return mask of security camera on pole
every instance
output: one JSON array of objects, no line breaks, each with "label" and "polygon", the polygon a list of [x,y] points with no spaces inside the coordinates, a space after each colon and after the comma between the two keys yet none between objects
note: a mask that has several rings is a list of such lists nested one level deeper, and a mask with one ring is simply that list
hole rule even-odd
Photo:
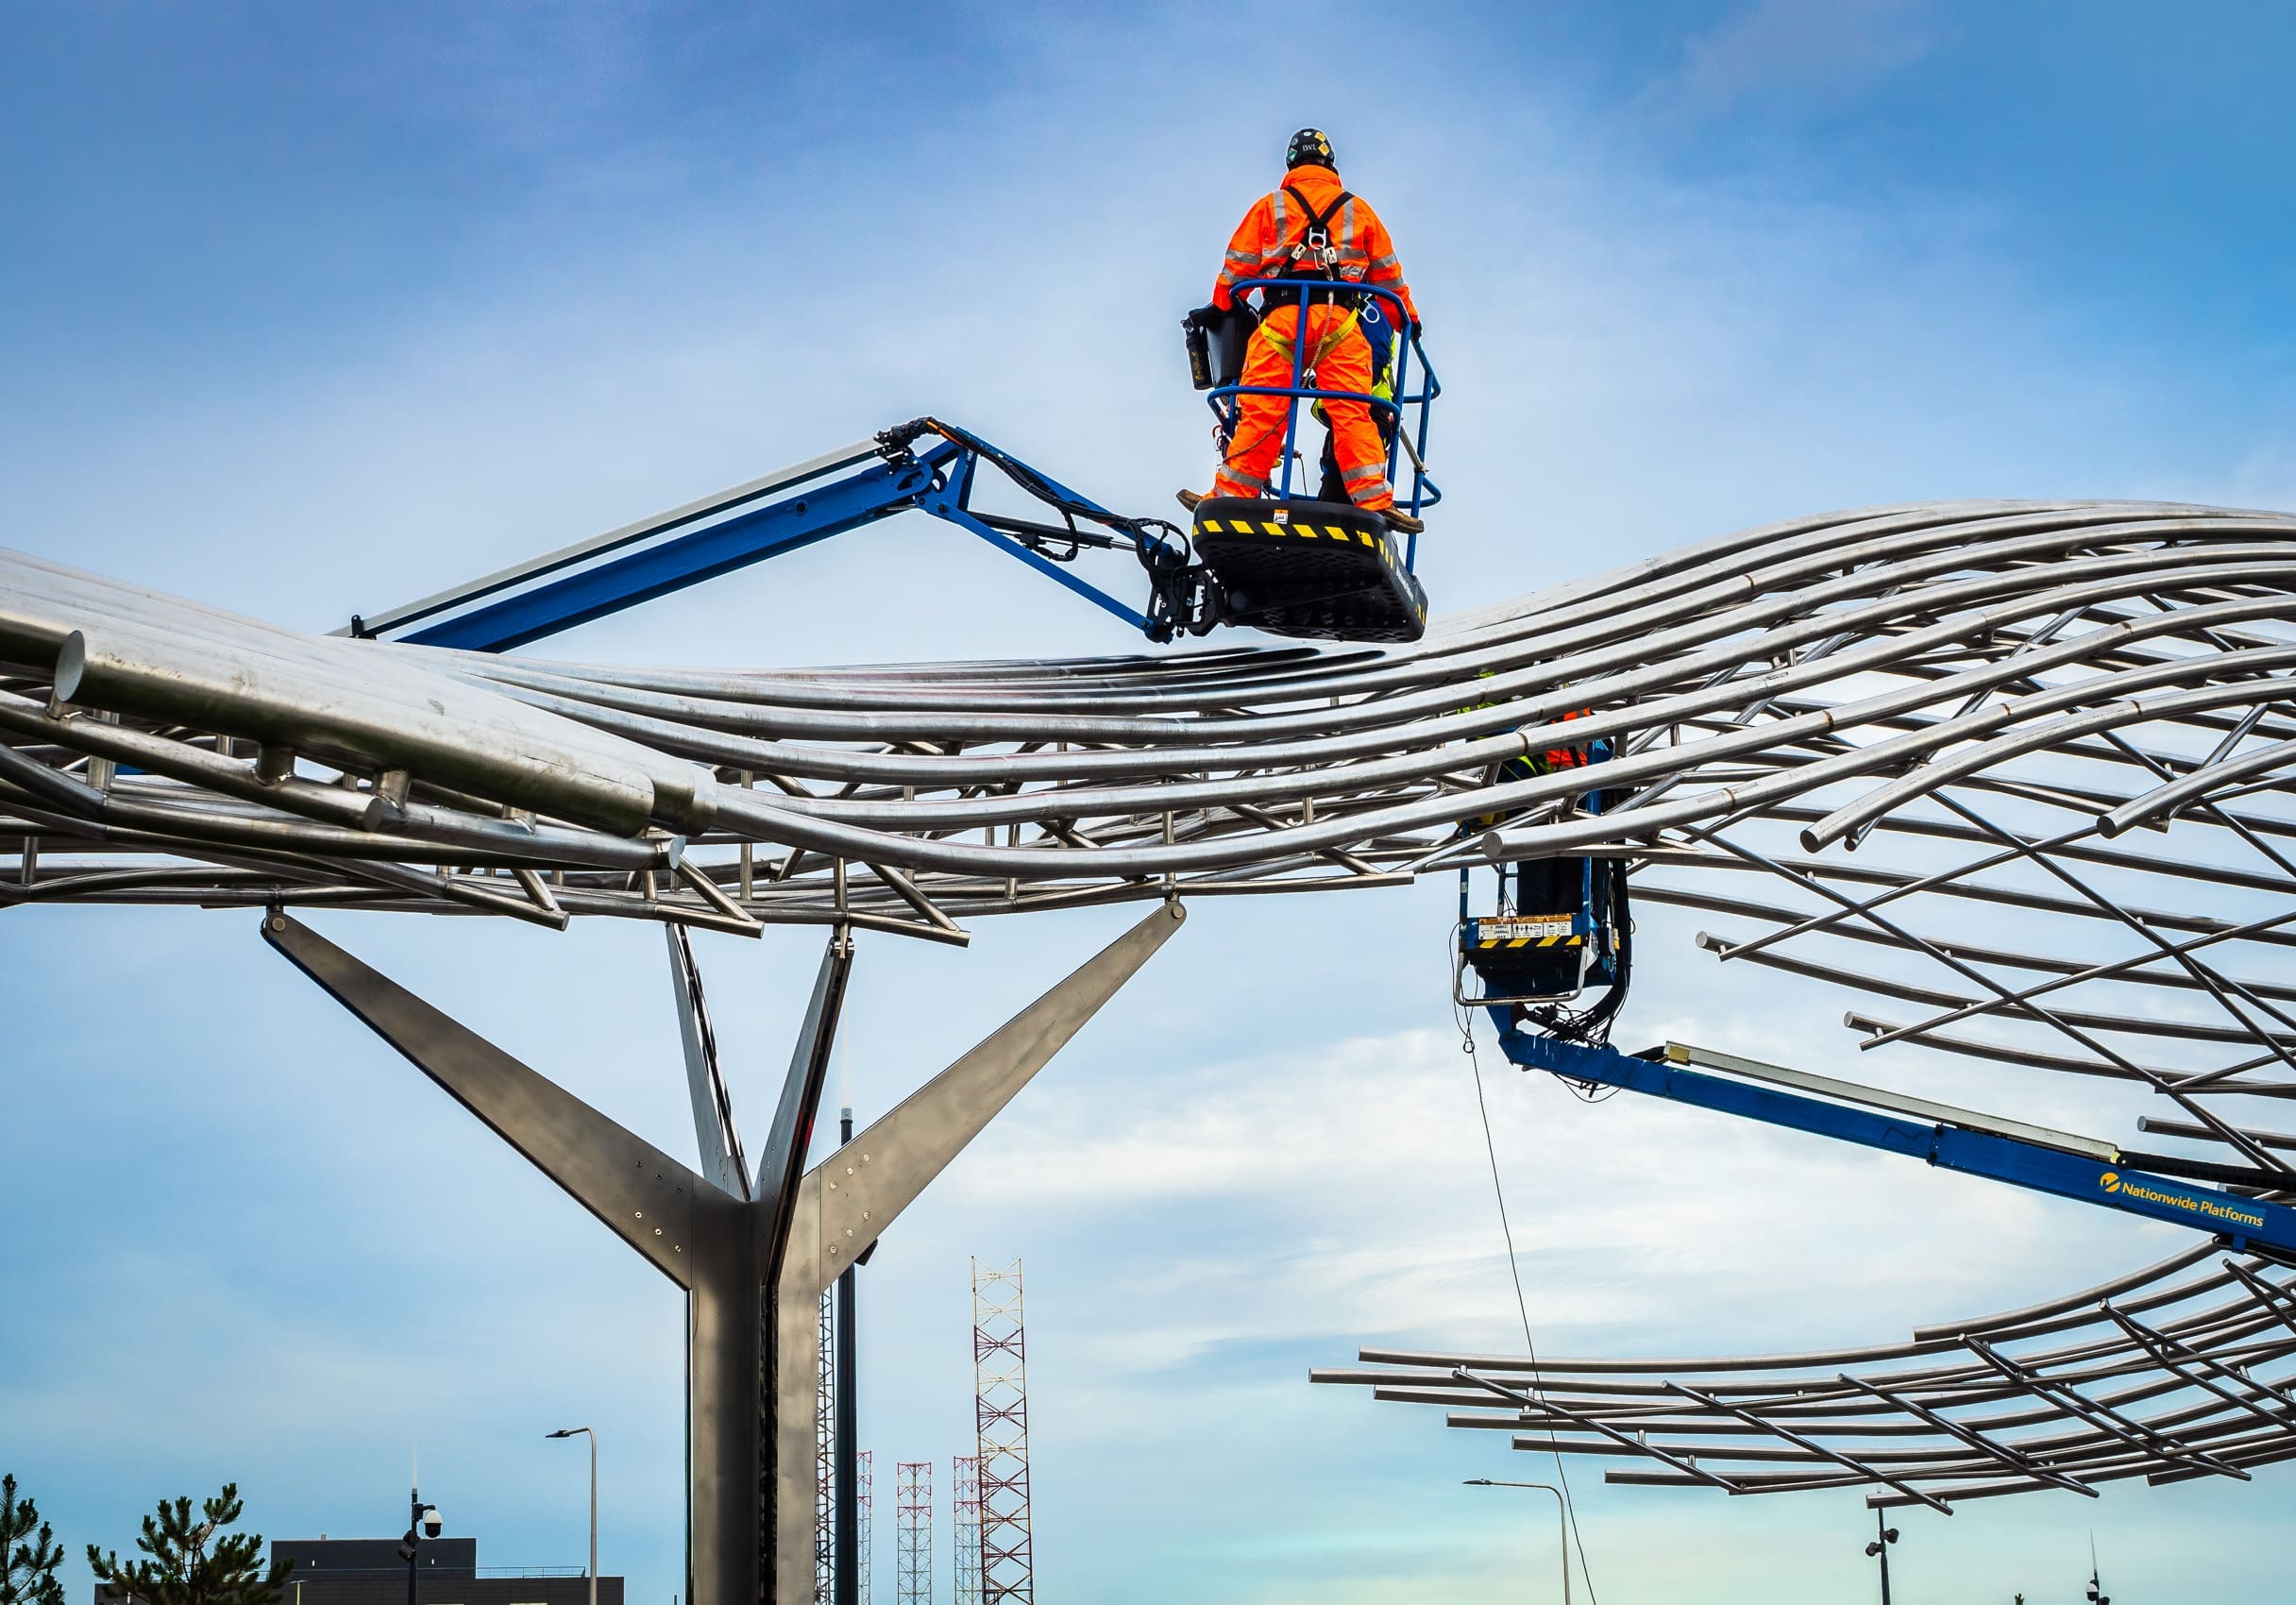
[{"label": "security camera on pole", "polygon": [[421,1543],[426,1538],[436,1539],[443,1529],[443,1517],[436,1507],[426,1505],[420,1500],[418,1485],[411,1487],[411,1505],[410,1525],[398,1547],[398,1552],[408,1564],[407,1605],[417,1605],[418,1560]]},{"label": "security camera on pole", "polygon": [[1882,1605],[1890,1605],[1888,1546],[1899,1540],[1898,1529],[1886,1526],[1883,1512],[1877,1508],[1876,1512],[1878,1538],[1866,1546],[1865,1553],[1869,1557],[1879,1557],[1881,1571]]}]

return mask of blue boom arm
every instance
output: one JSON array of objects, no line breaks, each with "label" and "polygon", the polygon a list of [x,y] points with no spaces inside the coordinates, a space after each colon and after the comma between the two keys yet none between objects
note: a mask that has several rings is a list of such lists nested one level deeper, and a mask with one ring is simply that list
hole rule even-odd
[{"label": "blue boom arm", "polygon": [[1810,1086],[1837,1089],[1902,1108],[1916,1108],[1933,1118],[1911,1119],[1782,1088],[1687,1068],[1691,1051],[1670,1045],[1661,1056],[1639,1056],[1515,1030],[1502,1019],[1498,1042],[1510,1060],[1526,1069],[1546,1070],[1577,1082],[1617,1088],[1925,1160],[1933,1166],[2225,1236],[2238,1252],[2254,1245],[2284,1254],[2296,1253],[2296,1208],[2263,1198],[2193,1184],[2134,1167],[2109,1144],[1838,1083],[1729,1061]]},{"label": "blue boom arm", "polygon": [[[1187,551],[1176,532],[1162,521],[1125,519],[963,431],[925,418],[877,437],[372,617],[356,617],[344,633],[485,652],[507,650],[914,508],[956,525],[1156,639],[1185,624]],[[1155,599],[1146,614],[1075,574],[1071,563],[1086,548],[1132,550],[1146,571]],[[972,502],[984,460],[1053,509],[1061,523],[1021,519],[976,510]]]}]

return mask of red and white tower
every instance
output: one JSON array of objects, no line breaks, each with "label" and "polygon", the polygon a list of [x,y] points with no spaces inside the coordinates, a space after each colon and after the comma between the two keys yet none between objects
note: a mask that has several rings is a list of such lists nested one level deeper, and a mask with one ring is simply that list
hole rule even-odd
[{"label": "red and white tower", "polygon": [[899,1543],[898,1605],[932,1605],[932,1462],[897,1462],[897,1505]]},{"label": "red and white tower", "polygon": [[953,1459],[953,1488],[954,1605],[982,1605],[979,1458],[959,1456]]},{"label": "red and white tower", "polygon": [[1034,1605],[1034,1593],[1021,1266],[1018,1259],[1004,1270],[987,1270],[972,1260],[982,1605]]},{"label": "red and white tower", "polygon": [[834,1598],[835,1459],[835,1291],[821,1295],[816,1422],[815,1597],[819,1605],[829,1605]]},{"label": "red and white tower", "polygon": [[858,1598],[861,1605],[872,1605],[871,1561],[873,1531],[873,1451],[861,1450],[856,1453],[856,1502],[858,1522],[857,1551]]}]

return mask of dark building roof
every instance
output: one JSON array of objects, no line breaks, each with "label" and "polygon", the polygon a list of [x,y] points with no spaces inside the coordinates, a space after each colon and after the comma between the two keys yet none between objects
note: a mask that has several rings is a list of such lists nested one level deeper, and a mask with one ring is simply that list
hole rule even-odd
[{"label": "dark building roof", "polygon": [[[391,1538],[360,1539],[275,1540],[269,1547],[272,1563],[291,1558],[295,1563],[294,1576],[307,1580],[314,1576],[363,1571],[394,1571],[403,1579],[407,1564],[399,1553],[399,1539]],[[424,1539],[417,1558],[423,1576],[475,1575],[477,1564],[477,1541],[474,1537]]]},{"label": "dark building roof", "polygon": [[[295,1563],[285,1580],[281,1605],[408,1605],[408,1565],[399,1554],[397,1538],[277,1540],[270,1545],[271,1560],[292,1559]],[[587,1605],[590,1586],[582,1567],[490,1568],[482,1574],[478,1566],[476,1538],[425,1539],[418,1555],[416,1605]],[[624,1605],[624,1579],[601,1575],[598,1581],[598,1605]],[[119,1594],[99,1584],[93,1605],[123,1605]]]}]

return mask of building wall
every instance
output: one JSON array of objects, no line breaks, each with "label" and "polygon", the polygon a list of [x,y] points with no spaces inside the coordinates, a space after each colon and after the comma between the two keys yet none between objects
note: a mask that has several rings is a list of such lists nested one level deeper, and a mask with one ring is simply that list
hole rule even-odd
[{"label": "building wall", "polygon": [[[408,1605],[408,1566],[398,1556],[398,1539],[355,1539],[347,1540],[279,1540],[270,1546],[271,1560],[292,1559],[296,1563],[284,1583],[281,1605]],[[578,1567],[553,1568],[550,1575],[481,1574],[475,1538],[441,1538],[423,1542],[418,1559],[415,1605],[589,1605],[589,1583]],[[598,1605],[624,1605],[624,1579],[602,1576],[598,1580]],[[93,1605],[124,1605],[117,1592],[98,1585]]]},{"label": "building wall", "polygon": [[[465,1572],[456,1575],[421,1576],[418,1580],[417,1605],[588,1605],[588,1580],[582,1576],[517,1577],[478,1576]],[[314,1572],[300,1579],[290,1573],[282,1605],[405,1605],[408,1591],[404,1565],[393,1572],[338,1570]],[[598,1596],[599,1605],[624,1605],[624,1579],[600,1576]]]}]

